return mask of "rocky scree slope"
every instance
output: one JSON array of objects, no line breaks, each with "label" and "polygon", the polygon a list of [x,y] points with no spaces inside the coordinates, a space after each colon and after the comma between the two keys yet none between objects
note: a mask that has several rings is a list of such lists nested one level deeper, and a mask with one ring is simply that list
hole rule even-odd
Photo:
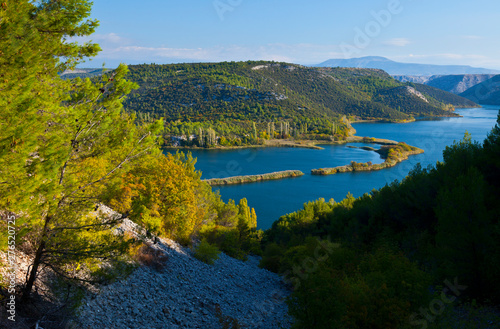
[{"label": "rocky scree slope", "polygon": [[[230,257],[222,253],[214,265],[208,265],[194,258],[191,251],[168,239],[155,238],[147,241],[151,247],[164,253],[166,259],[162,269],[158,270],[145,266],[138,267],[128,278],[98,288],[98,292],[90,293],[85,297],[79,310],[78,328],[222,328],[221,320],[230,323],[234,318],[242,328],[289,328],[292,320],[288,315],[285,299],[289,294],[289,290],[285,285],[280,276],[266,270],[258,268],[258,257],[251,257],[245,262]],[[139,227],[127,218],[118,229],[138,237],[143,236]]]}]

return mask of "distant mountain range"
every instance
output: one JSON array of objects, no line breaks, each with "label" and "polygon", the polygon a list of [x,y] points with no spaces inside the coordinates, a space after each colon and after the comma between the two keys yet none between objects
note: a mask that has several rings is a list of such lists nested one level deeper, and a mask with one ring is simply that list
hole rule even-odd
[{"label": "distant mountain range", "polygon": [[313,66],[324,67],[343,67],[366,68],[372,68],[384,70],[391,75],[401,75],[422,76],[443,75],[470,74],[500,74],[500,71],[483,68],[475,68],[470,66],[458,65],[438,65],[426,64],[404,63],[393,61],[384,57],[374,56],[348,59],[331,59]]}]

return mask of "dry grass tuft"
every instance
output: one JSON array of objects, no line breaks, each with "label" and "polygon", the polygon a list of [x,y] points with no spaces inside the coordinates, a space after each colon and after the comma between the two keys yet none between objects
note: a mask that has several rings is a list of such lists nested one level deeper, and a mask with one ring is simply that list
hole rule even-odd
[{"label": "dry grass tuft", "polygon": [[166,261],[168,260],[168,256],[162,251],[154,248],[150,245],[142,243],[137,250],[133,258],[142,265],[150,267],[158,271],[160,271],[164,269]]}]

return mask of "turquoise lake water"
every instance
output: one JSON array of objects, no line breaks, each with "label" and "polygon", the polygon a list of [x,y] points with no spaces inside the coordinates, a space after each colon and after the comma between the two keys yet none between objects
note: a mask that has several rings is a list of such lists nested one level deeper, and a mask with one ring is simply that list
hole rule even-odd
[{"label": "turquoise lake water", "polygon": [[[460,118],[421,119],[411,123],[400,124],[390,123],[358,123],[352,125],[357,131],[356,135],[374,137],[400,141],[424,149],[424,154],[416,155],[392,168],[371,172],[346,173],[327,176],[314,176],[310,174],[311,168],[332,167],[348,164],[352,161],[379,163],[383,162],[376,152],[350,148],[346,146],[321,145],[325,150],[293,148],[255,148],[236,150],[192,150],[193,156],[197,158],[196,169],[202,171],[202,179],[267,173],[284,170],[300,170],[306,174],[302,177],[240,185],[216,187],[224,200],[247,198],[249,205],[255,209],[258,219],[258,228],[266,229],[282,215],[299,210],[305,202],[321,198],[341,201],[349,191],[356,197],[390,183],[396,179],[401,180],[419,162],[425,167],[442,160],[442,151],[449,145],[462,139],[467,130],[473,139],[482,142],[496,122],[499,106],[485,106],[484,108],[456,110],[464,117]],[[357,143],[348,145],[360,146],[365,145]],[[365,144],[377,148],[373,144]]]}]

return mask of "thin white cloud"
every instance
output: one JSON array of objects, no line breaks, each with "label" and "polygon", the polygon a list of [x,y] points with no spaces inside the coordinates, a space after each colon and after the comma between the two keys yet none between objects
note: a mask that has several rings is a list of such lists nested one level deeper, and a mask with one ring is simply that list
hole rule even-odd
[{"label": "thin white cloud", "polygon": [[126,39],[121,37],[114,33],[108,33],[110,34],[100,35],[95,35],[98,37],[94,38],[99,41],[104,41],[117,44],[126,42]]},{"label": "thin white cloud", "polygon": [[174,60],[205,61],[222,61],[239,60],[260,59],[291,62],[294,59],[281,53],[272,47],[261,46],[255,49],[237,46],[202,48],[179,48],[157,47],[125,46],[116,48],[110,49],[103,48],[103,56],[117,59],[121,58],[125,59],[142,60],[146,62],[156,59]]},{"label": "thin white cloud", "polygon": [[466,59],[475,60],[484,60],[488,59],[488,57],[483,55],[473,54],[468,54],[446,53],[441,53],[439,54],[410,54],[407,56],[398,56],[401,57],[420,59],[430,59],[428,60],[437,59],[462,60],[468,60]]},{"label": "thin white cloud", "polygon": [[389,46],[404,47],[411,43],[409,39],[405,38],[393,38],[383,42],[384,45]]},{"label": "thin white cloud", "polygon": [[473,35],[464,35],[460,37],[464,38],[462,39],[473,40],[480,40],[485,38],[483,36]]},{"label": "thin white cloud", "polygon": [[[216,46],[201,48],[190,48],[161,46],[157,47],[143,46],[140,42],[125,38],[116,33],[96,34],[83,38],[72,38],[71,41],[84,42],[91,40],[99,44],[102,50],[93,62],[117,63],[121,62],[133,64],[142,63],[209,62],[259,60],[269,60],[307,64],[316,64],[332,58],[342,58],[343,54],[339,45],[322,45],[305,43],[297,44],[287,44],[279,43],[262,45],[253,47],[238,45]],[[407,62],[413,62],[443,64],[460,64],[487,67],[500,67],[500,61],[483,55],[451,53],[440,53],[436,54],[413,54],[401,56],[388,56],[392,59]],[[402,47],[411,42],[405,38],[394,38],[383,43],[387,45]],[[368,53],[364,55],[374,55]]]},{"label": "thin white cloud", "polygon": [[92,41],[99,44],[102,50],[94,60],[108,62],[135,62],[148,63],[155,62],[159,63],[180,62],[208,62],[231,61],[260,60],[272,60],[277,61],[310,64],[319,63],[331,58],[339,58],[343,55],[338,45],[322,45],[305,43],[297,44],[286,44],[278,43],[262,45],[253,47],[237,45],[217,46],[202,48],[180,48],[164,46],[145,46],[136,41],[125,38],[116,33],[96,34],[85,37],[70,38],[70,41],[82,43]]},{"label": "thin white cloud", "polygon": [[194,61],[230,61],[259,60],[270,60],[286,62],[305,63],[311,64],[318,63],[330,58],[337,58],[342,55],[338,50],[339,46],[329,45],[299,44],[292,45],[286,44],[270,44],[254,47],[234,45],[226,46],[218,46],[203,48],[148,47],[130,44],[119,45],[108,42],[99,42],[103,50],[98,57],[104,60],[109,59],[127,61],[142,62],[146,63],[151,62]]},{"label": "thin white cloud", "polygon": [[118,57],[123,56],[132,58],[136,59],[140,58],[155,57],[178,58],[188,58],[196,60],[200,60],[206,58],[209,54],[206,50],[200,49],[178,48],[156,47],[127,46],[126,46],[123,46],[115,48],[109,49],[104,49],[104,53],[107,55],[115,55],[112,57]]}]

